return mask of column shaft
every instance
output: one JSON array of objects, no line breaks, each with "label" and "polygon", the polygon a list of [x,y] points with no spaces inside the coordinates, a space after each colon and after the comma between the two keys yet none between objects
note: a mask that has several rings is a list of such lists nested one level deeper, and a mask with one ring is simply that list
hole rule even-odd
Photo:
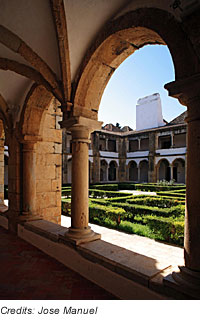
[{"label": "column shaft", "polygon": [[72,228],[84,229],[88,227],[88,169],[88,143],[76,141],[73,141],[72,150],[72,201],[71,205],[72,223]]},{"label": "column shaft", "polygon": [[[78,117],[73,117],[67,120],[64,120],[61,124],[61,126],[66,128],[71,131],[72,135],[72,189],[71,212],[71,226],[66,233],[64,241],[71,241],[77,245],[81,243],[92,241],[100,238],[99,234],[94,233],[88,225],[89,219],[89,214],[88,201],[89,196],[88,192],[89,180],[89,164],[88,147],[90,142],[90,136],[93,131],[101,128],[102,123],[95,120],[90,119],[80,116]],[[95,142],[95,136],[94,139]],[[94,164],[95,167],[95,161]]]},{"label": "column shaft", "polygon": [[36,144],[34,143],[24,143],[23,146],[23,214],[34,214],[36,211],[36,153],[35,148]]},{"label": "column shaft", "polygon": [[185,249],[185,263],[186,267],[200,272],[200,252],[199,248],[200,238],[200,118],[192,121],[188,121],[188,126],[187,159],[187,174],[186,189],[187,187],[186,196],[186,205],[185,228],[185,241],[184,245]]}]

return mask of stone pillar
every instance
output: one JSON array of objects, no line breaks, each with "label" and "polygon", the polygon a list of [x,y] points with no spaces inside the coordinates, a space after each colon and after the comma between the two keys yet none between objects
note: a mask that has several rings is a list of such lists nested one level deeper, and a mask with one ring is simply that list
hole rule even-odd
[{"label": "stone pillar", "polygon": [[35,215],[36,213],[36,143],[34,142],[26,142],[24,143],[23,144],[23,150],[22,148],[23,156],[23,210],[23,215]]},{"label": "stone pillar", "polygon": [[108,138],[106,138],[105,143],[105,151],[108,151]]},{"label": "stone pillar", "polygon": [[170,180],[174,179],[173,178],[173,164],[171,164],[170,167]]},{"label": "stone pillar", "polygon": [[200,271],[200,252],[199,248],[200,238],[200,198],[199,194],[200,190],[200,128],[200,97],[194,100],[188,105],[187,128],[187,172],[186,191],[187,189],[186,198],[186,206],[185,229],[185,240],[184,244],[185,250],[185,263],[186,267],[196,271]]},{"label": "stone pillar", "polygon": [[139,137],[138,142],[138,151],[142,150],[141,149],[141,139]]},{"label": "stone pillar", "polygon": [[156,136],[154,132],[150,132],[152,133],[149,133],[149,145],[148,166],[148,181],[151,183],[156,182],[156,174],[155,159],[156,141]]},{"label": "stone pillar", "polygon": [[72,135],[72,188],[71,211],[71,226],[68,230],[65,236],[67,238],[74,243],[78,245],[78,244],[95,240],[100,239],[100,235],[93,232],[88,225],[89,219],[88,196],[88,148],[90,141],[90,136],[91,132],[97,129],[101,128],[102,123],[95,120],[88,119],[80,116],[81,117],[74,117],[67,120],[61,122],[61,126],[66,128],[71,131]]},{"label": "stone pillar", "polygon": [[186,120],[188,125],[187,130],[187,170],[186,193],[185,233],[184,238],[184,250],[185,266],[180,267],[180,273],[172,273],[173,281],[171,279],[167,279],[167,285],[178,287],[178,290],[190,295],[191,296],[200,299],[200,252],[199,248],[200,238],[200,198],[199,194],[200,188],[200,99],[199,95],[200,89],[200,75],[196,75],[184,80],[182,80],[170,83],[165,86],[168,90],[170,95],[179,99],[180,102],[188,107]]},{"label": "stone pillar", "polygon": [[175,147],[174,146],[174,134],[175,133],[171,132],[171,148]]},{"label": "stone pillar", "polygon": [[138,165],[138,181],[140,184],[140,165]]},{"label": "stone pillar", "polygon": [[99,134],[98,132],[94,132],[93,137],[92,145],[93,153],[93,172],[92,177],[93,175],[93,183],[99,183],[100,181],[100,160],[99,143]]},{"label": "stone pillar", "polygon": [[4,138],[0,138],[0,203],[4,204]]}]

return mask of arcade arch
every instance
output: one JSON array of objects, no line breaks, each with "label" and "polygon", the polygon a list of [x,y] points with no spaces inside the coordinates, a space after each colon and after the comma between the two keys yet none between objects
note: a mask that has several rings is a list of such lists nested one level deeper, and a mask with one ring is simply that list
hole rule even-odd
[{"label": "arcade arch", "polygon": [[162,159],[158,162],[157,167],[157,175],[158,179],[156,179],[160,181],[163,180],[169,181],[171,180],[171,176],[170,165],[168,161],[169,160],[163,159]]},{"label": "arcade arch", "polygon": [[130,161],[128,165],[129,181],[132,181],[137,182],[138,180],[138,172],[137,163],[134,161]]},{"label": "arcade arch", "polygon": [[179,183],[183,183],[184,185],[185,181],[185,161],[183,159],[179,158],[178,158],[174,160],[172,164],[173,168],[173,178],[175,181],[175,182]]},{"label": "arcade arch", "polygon": [[101,160],[100,165],[100,181],[108,181],[108,164],[105,160]]},{"label": "arcade arch", "polygon": [[148,182],[148,161],[146,160],[142,160],[139,164],[139,182]]},{"label": "arcade arch", "polygon": [[108,180],[111,181],[116,181],[117,179],[117,169],[118,167],[116,161],[112,161],[109,163],[108,172]]}]

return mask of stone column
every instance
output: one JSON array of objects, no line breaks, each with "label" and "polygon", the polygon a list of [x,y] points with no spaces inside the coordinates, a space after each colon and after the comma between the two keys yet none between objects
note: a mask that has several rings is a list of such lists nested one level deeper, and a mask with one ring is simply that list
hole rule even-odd
[{"label": "stone column", "polygon": [[171,164],[170,167],[170,180],[174,179],[173,178],[173,164]]},{"label": "stone column", "polygon": [[149,133],[149,152],[148,159],[149,157],[148,166],[149,166],[148,171],[148,181],[152,183],[152,182],[156,182],[156,171],[155,164],[156,142],[156,136],[154,132],[150,132],[152,133]]},{"label": "stone column", "polygon": [[141,149],[141,139],[139,137],[138,142],[138,151],[142,150]]},{"label": "stone column", "polygon": [[175,147],[174,146],[174,134],[175,133],[171,132],[171,148]]},{"label": "stone column", "polygon": [[140,184],[140,167],[138,163],[138,181]]},{"label": "stone column", "polygon": [[0,138],[0,203],[4,204],[4,138]]},{"label": "stone column", "polygon": [[106,171],[106,182],[108,182],[108,166],[107,164]]},{"label": "stone column", "polygon": [[66,239],[67,238],[77,245],[84,242],[94,241],[92,240],[100,239],[100,235],[93,232],[88,225],[89,219],[88,196],[88,166],[89,168],[88,159],[88,148],[90,141],[90,136],[91,132],[97,129],[101,128],[102,123],[97,121],[85,118],[80,116],[81,117],[74,117],[61,123],[61,126],[66,128],[71,131],[72,135],[72,188],[71,211],[71,226],[65,235]]},{"label": "stone column", "polygon": [[[180,102],[188,107],[186,120],[188,125],[187,130],[187,170],[186,193],[185,231],[184,240],[184,250],[185,266],[180,267],[180,273],[173,273],[173,279],[179,288],[179,290],[192,296],[199,299],[200,297],[200,252],[199,248],[200,240],[200,198],[199,194],[200,190],[200,99],[199,95],[200,89],[200,75],[196,75],[184,80],[182,80],[170,83],[165,86],[168,90],[170,95],[178,98]],[[168,284],[172,285],[172,281],[168,279]]]},{"label": "stone column", "polygon": [[23,155],[23,215],[34,215],[36,212],[36,143],[34,142],[27,142],[23,143],[23,151],[22,149]]},{"label": "stone column", "polygon": [[186,191],[187,189],[186,198],[186,206],[185,229],[185,240],[184,244],[185,250],[185,265],[189,268],[196,271],[200,271],[200,252],[199,248],[200,238],[200,195],[199,197],[200,189],[200,97],[194,100],[188,105],[187,128],[187,172]]},{"label": "stone column", "polygon": [[108,138],[106,138],[105,147],[105,151],[108,151]]}]

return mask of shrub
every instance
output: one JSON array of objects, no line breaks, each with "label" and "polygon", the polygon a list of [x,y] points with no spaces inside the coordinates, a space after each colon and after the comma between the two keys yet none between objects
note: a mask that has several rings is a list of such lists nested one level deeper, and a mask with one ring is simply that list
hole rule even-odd
[{"label": "shrub", "polygon": [[138,214],[142,215],[145,214],[153,214],[157,216],[163,216],[165,217],[174,216],[176,217],[180,215],[184,215],[185,209],[185,208],[183,205],[173,206],[169,208],[163,208],[153,207],[142,205],[138,205],[134,204],[134,205],[127,203],[112,203],[113,206],[123,208],[126,212],[128,214],[126,218],[130,221],[134,221],[134,216]]},{"label": "shrub", "polygon": [[130,196],[130,193],[126,193],[122,192],[114,191],[98,190],[94,189],[89,189],[89,194],[91,197],[108,198],[117,197]]},{"label": "shrub", "polygon": [[176,199],[171,199],[160,197],[154,197],[152,196],[150,197],[147,196],[143,198],[133,198],[127,199],[127,202],[130,204],[140,204],[150,206],[155,206],[161,208],[170,208],[171,206],[175,206],[180,204],[180,202]]},{"label": "shrub", "polygon": [[121,208],[117,208],[109,206],[105,206],[92,203],[91,203],[89,207],[89,212],[90,222],[91,222],[95,220],[94,218],[98,218],[98,220],[102,222],[107,218],[108,218],[112,221],[115,221],[118,225],[120,222],[122,217],[124,218],[126,214],[125,210]]},{"label": "shrub", "polygon": [[118,184],[101,184],[99,185],[90,185],[89,189],[101,190],[114,191],[118,191]]},{"label": "shrub", "polygon": [[62,190],[62,194],[61,192],[62,196],[63,197],[70,197],[71,195],[71,188],[69,189]]},{"label": "shrub", "polygon": [[61,210],[63,215],[65,215],[69,216],[71,213],[71,200],[70,202],[65,199],[63,200],[62,198],[61,206]]},{"label": "shrub", "polygon": [[173,219],[172,217],[168,218],[158,217],[151,215],[148,215],[144,216],[135,217],[136,222],[141,222],[149,227],[155,235],[155,236],[160,238],[162,240],[180,245],[182,246],[183,244],[184,232],[184,222],[183,217],[179,220]]},{"label": "shrub", "polygon": [[180,199],[184,199],[186,195],[184,194],[186,193],[182,193],[170,192],[163,191],[161,192],[157,192],[157,195],[162,196],[176,197]]}]

